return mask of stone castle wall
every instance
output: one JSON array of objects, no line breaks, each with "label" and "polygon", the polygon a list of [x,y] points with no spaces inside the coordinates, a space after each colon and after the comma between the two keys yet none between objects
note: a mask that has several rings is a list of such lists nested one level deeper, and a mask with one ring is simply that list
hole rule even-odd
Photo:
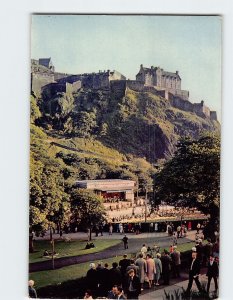
[{"label": "stone castle wall", "polygon": [[172,106],[179,109],[186,111],[193,112],[193,105],[190,101],[186,100],[183,99],[170,93],[169,94],[169,100]]},{"label": "stone castle wall", "polygon": [[217,112],[215,111],[210,111],[210,119],[213,120],[217,121]]},{"label": "stone castle wall", "polygon": [[[76,92],[81,88],[101,89],[110,90],[120,97],[123,97],[127,88],[137,92],[152,92],[168,100],[173,107],[186,111],[193,112],[199,116],[205,118],[209,118],[213,120],[217,120],[217,113],[211,110],[204,104],[204,100],[199,103],[192,103],[188,101],[189,97],[189,92],[181,89],[181,80],[178,75],[178,71],[175,73],[164,72],[164,82],[160,81],[163,69],[151,67],[151,69],[145,68],[143,68],[141,64],[141,68],[139,72],[136,76],[136,80],[128,80],[120,73],[116,71],[109,71],[109,70],[97,73],[89,73],[74,75],[70,75],[65,73],[53,72],[55,73],[45,72],[42,68],[42,72],[32,70],[31,79],[31,89],[37,96],[42,92],[48,96],[52,96],[58,92],[71,93]],[[37,62],[32,61],[35,66]]]},{"label": "stone castle wall", "polygon": [[126,87],[128,87],[128,88],[138,92],[142,92],[144,89],[144,83],[136,80],[127,80],[126,83]]},{"label": "stone castle wall", "polygon": [[35,93],[37,95],[39,95],[41,92],[42,87],[44,87],[44,86],[54,82],[54,76],[53,74],[45,73],[31,73],[31,91]]},{"label": "stone castle wall", "polygon": [[54,74],[54,80],[57,81],[63,78],[66,78],[70,76],[69,74],[56,72]]},{"label": "stone castle wall", "polygon": [[193,110],[196,114],[202,117],[206,117],[210,118],[210,110],[204,103],[204,101],[201,101],[201,103],[194,103],[193,106],[194,107]]}]

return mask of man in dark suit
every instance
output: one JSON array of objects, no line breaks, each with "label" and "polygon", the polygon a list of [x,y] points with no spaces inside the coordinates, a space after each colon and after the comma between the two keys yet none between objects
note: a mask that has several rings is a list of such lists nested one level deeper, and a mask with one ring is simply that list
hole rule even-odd
[{"label": "man in dark suit", "polygon": [[127,258],[127,254],[124,254],[123,257],[123,259],[119,261],[120,271],[121,269],[122,277],[124,278],[126,271],[127,268],[130,264],[130,259]]},{"label": "man in dark suit", "polygon": [[124,295],[122,287],[118,286],[117,288],[116,295],[116,299],[119,300],[125,300],[126,298]]},{"label": "man in dark suit", "polygon": [[161,255],[162,269],[162,274],[164,282],[163,284],[165,285],[169,285],[170,279],[170,275],[172,259],[171,258],[169,255],[169,252],[166,250],[164,250],[164,252],[162,256]]},{"label": "man in dark suit", "polygon": [[207,289],[207,293],[209,293],[210,283],[213,277],[215,285],[215,288],[216,292],[218,288],[217,278],[219,274],[219,270],[217,262],[214,259],[213,255],[210,255],[208,265],[207,275],[208,279]]},{"label": "man in dark suit", "polygon": [[127,280],[126,289],[127,299],[138,299],[139,295],[141,292],[141,286],[140,281],[138,276],[136,276],[135,271],[132,269],[131,268],[128,272],[128,276]]},{"label": "man in dark suit", "polygon": [[194,246],[192,249],[192,260],[189,273],[189,281],[188,286],[186,292],[187,295],[189,295],[192,287],[193,281],[194,280],[196,284],[199,291],[199,292],[203,292],[199,279],[200,267],[200,262],[197,258],[197,254],[196,249]]},{"label": "man in dark suit", "polygon": [[117,262],[113,262],[112,264],[112,268],[109,270],[109,274],[110,284],[112,286],[114,285],[121,286],[122,282],[122,277],[120,269],[118,268],[118,264]]}]

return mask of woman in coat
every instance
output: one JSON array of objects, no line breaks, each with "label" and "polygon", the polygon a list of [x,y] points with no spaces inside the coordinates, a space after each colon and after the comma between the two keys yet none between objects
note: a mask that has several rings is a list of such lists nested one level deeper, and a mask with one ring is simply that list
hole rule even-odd
[{"label": "woman in coat", "polygon": [[161,277],[162,271],[162,263],[160,259],[161,258],[161,254],[159,253],[157,253],[155,258],[154,259],[156,272],[155,275],[155,283],[156,281],[155,285],[158,286],[159,286],[159,281]]},{"label": "woman in coat", "polygon": [[155,263],[150,254],[147,254],[147,260],[146,258],[147,268],[147,275],[149,282],[149,288],[153,287],[152,286],[152,283],[154,279],[154,274],[156,273],[155,264]]},{"label": "woman in coat", "polygon": [[145,276],[147,271],[147,265],[146,261],[143,257],[143,254],[141,253],[140,252],[139,257],[135,262],[135,265],[139,267],[139,269],[138,273],[141,285],[142,290],[143,288],[143,284],[145,280]]}]

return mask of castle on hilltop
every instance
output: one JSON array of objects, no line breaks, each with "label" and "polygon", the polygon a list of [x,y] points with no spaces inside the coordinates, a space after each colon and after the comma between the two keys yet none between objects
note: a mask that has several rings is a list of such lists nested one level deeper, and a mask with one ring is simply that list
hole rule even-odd
[{"label": "castle on hilltop", "polygon": [[126,77],[117,71],[100,71],[97,73],[70,74],[55,72],[55,68],[50,58],[44,58],[37,60],[32,60],[31,65],[31,90],[36,96],[45,93],[49,96],[52,96],[58,92],[70,93],[77,92],[80,88],[102,89],[107,91],[111,91],[123,97],[128,88],[137,92],[151,92],[168,100],[172,106],[181,110],[192,112],[203,118],[207,118],[213,120],[217,120],[217,115],[216,111],[212,111],[205,105],[203,100],[199,103],[191,103],[189,100],[189,91],[183,90],[181,88],[181,78],[178,71],[174,73],[166,71],[159,67],[146,68],[141,63],[139,72],[136,75],[136,80],[126,80]]},{"label": "castle on hilltop", "polygon": [[189,91],[181,90],[181,79],[179,75],[179,70],[174,73],[166,71],[165,71],[159,67],[155,67],[151,66],[151,68],[145,68],[141,63],[140,68],[140,69],[137,75],[136,76],[136,80],[139,81],[143,82],[145,86],[153,86],[159,90],[160,88],[161,90],[165,89],[172,94],[180,97],[183,99],[188,100],[189,96]]}]

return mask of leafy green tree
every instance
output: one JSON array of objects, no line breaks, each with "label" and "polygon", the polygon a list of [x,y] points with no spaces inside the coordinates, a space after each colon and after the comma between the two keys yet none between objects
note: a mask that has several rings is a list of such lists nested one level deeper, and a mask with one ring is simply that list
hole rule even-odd
[{"label": "leafy green tree", "polygon": [[52,235],[52,228],[61,226],[66,219],[69,212],[69,202],[68,204],[69,196],[65,191],[64,176],[64,168],[59,159],[56,159],[50,152],[50,145],[47,141],[47,136],[42,129],[32,124],[31,125],[30,173],[30,201],[29,218],[30,228],[39,234],[45,230],[50,229]]},{"label": "leafy green tree", "polygon": [[76,127],[79,137],[90,138],[92,134],[93,136],[95,132],[95,130],[97,127],[96,115],[96,111],[86,112],[87,111],[82,111],[77,114],[77,118]]},{"label": "leafy green tree", "polygon": [[188,139],[180,141],[177,146],[177,150],[173,158],[164,165],[164,167],[156,177],[154,189],[155,193],[152,203],[154,206],[161,201],[165,201],[174,205],[181,206],[196,207],[204,213],[210,215],[210,222],[214,222],[219,220],[220,196],[220,140],[219,136],[212,134],[204,136],[197,140]]},{"label": "leafy green tree", "polygon": [[30,101],[30,123],[36,123],[34,122],[42,116],[39,108],[37,104],[37,99],[32,95],[31,94]]},{"label": "leafy green tree", "polygon": [[71,207],[71,211],[76,222],[81,226],[89,231],[89,241],[92,237],[92,232],[94,227],[102,224],[105,219],[106,214],[105,209],[103,205],[103,201],[102,197],[98,196],[93,192],[88,190],[82,189],[73,188],[70,193]]}]

